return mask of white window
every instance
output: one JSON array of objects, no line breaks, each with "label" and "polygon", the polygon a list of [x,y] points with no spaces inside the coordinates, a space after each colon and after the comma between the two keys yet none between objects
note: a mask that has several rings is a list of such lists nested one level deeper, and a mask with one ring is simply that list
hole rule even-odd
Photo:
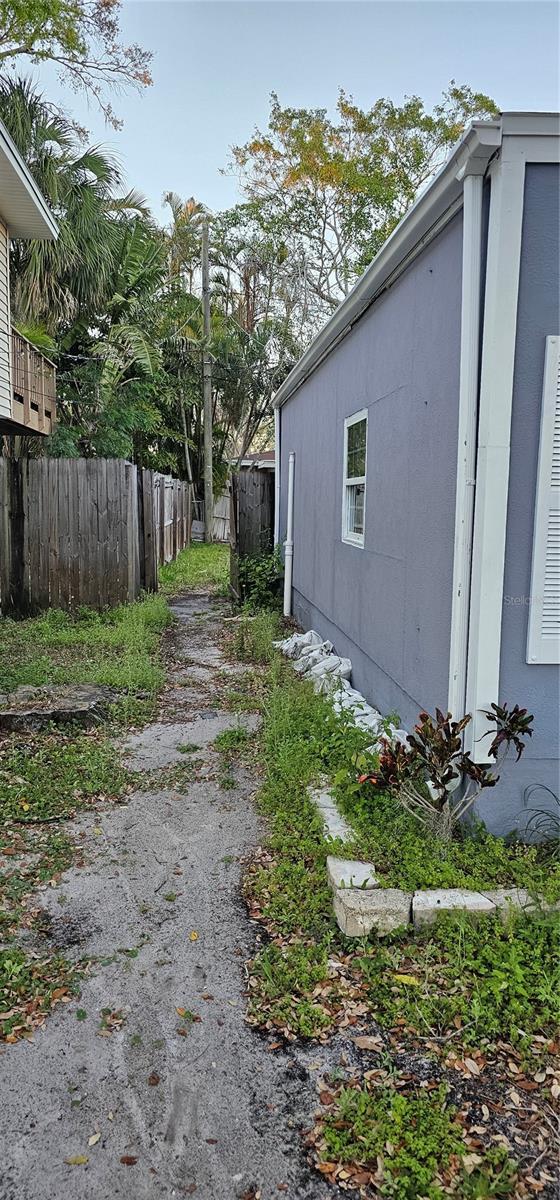
[{"label": "white window", "polygon": [[560,337],[549,336],[546,340],[546,347],[534,527],[531,590],[528,600],[528,630],[527,663],[558,664],[560,660]]},{"label": "white window", "polygon": [[367,459],[367,410],[363,410],[344,420],[344,461],[342,527],[342,540],[357,546],[364,546],[364,533]]}]

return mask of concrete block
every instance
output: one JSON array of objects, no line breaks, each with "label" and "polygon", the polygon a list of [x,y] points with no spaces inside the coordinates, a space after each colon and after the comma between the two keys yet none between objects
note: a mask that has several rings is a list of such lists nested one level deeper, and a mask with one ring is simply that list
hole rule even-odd
[{"label": "concrete block", "polygon": [[512,906],[516,908],[526,909],[535,907],[535,903],[529,894],[526,889],[514,887],[508,888],[499,887],[495,889],[485,890],[482,894],[489,899],[496,908],[508,910]]},{"label": "concrete block", "polygon": [[397,889],[370,889],[366,891],[346,888],[336,888],[334,892],[333,906],[336,919],[341,931],[350,937],[362,937],[374,930],[381,934],[385,934],[408,924],[410,920],[412,893],[406,893]]},{"label": "concrete block", "polygon": [[340,813],[331,793],[324,789],[310,789],[309,794],[310,798],[317,808],[322,818],[326,836],[334,839],[351,840],[353,836],[352,830]]},{"label": "concrete block", "polygon": [[359,889],[365,891],[379,886],[375,874],[375,869],[372,863],[353,860],[346,860],[331,856],[327,856],[327,872],[329,884],[333,888]]},{"label": "concrete block", "polygon": [[548,903],[543,900],[535,900],[526,889],[515,887],[507,888],[485,889],[483,894],[489,899],[500,912],[503,920],[507,921],[508,913],[512,907],[526,911],[532,911],[539,909],[546,912],[560,911],[560,902]]},{"label": "concrete block", "polygon": [[415,928],[431,923],[443,912],[460,910],[475,914],[491,913],[496,910],[493,902],[484,893],[460,889],[434,889],[415,892],[412,903],[412,914]]}]

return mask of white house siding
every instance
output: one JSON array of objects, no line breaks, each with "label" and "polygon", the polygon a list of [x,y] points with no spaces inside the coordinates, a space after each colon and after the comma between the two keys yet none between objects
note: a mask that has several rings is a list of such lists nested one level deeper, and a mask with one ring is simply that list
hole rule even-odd
[{"label": "white house siding", "polygon": [[4,224],[0,220],[0,417],[11,418],[10,350],[10,315],[9,292],[9,241],[8,232]]}]

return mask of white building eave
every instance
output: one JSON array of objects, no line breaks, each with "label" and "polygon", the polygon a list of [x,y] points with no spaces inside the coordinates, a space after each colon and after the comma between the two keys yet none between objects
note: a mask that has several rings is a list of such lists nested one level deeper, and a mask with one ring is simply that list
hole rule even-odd
[{"label": "white building eave", "polygon": [[32,176],[20,155],[1,120],[0,122],[0,218],[7,227],[11,238],[53,240],[58,236],[58,226]]},{"label": "white building eave", "polygon": [[462,198],[462,180],[469,174],[485,174],[489,163],[501,146],[503,137],[527,134],[549,136],[558,131],[558,114],[504,113],[498,120],[489,122],[474,122],[457,143],[446,162],[395,229],[352,290],[315,338],[276,393],[274,406],[279,408],[286,402],[346,334],[388,284],[394,274],[440,223],[447,213],[451,216]]}]

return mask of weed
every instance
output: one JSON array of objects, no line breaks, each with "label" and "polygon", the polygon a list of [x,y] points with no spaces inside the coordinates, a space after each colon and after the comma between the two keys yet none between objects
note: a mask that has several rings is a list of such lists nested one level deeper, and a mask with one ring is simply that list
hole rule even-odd
[{"label": "weed", "polygon": [[244,745],[247,741],[249,736],[247,730],[242,726],[238,726],[232,729],[228,729],[217,735],[214,741],[214,746],[221,751],[229,751],[234,750]]},{"label": "weed", "polygon": [[0,617],[0,690],[10,691],[23,684],[37,686],[45,684],[74,683],[94,683],[110,685],[128,692],[143,691],[153,694],[162,684],[163,673],[156,656],[160,633],[172,618],[165,600],[160,596],[150,596],[134,604],[121,606],[103,613],[81,608],[75,615],[52,609],[36,618],[18,622]]},{"label": "weed", "polygon": [[188,589],[194,589],[198,587],[211,588],[220,594],[227,595],[229,586],[229,545],[199,543],[191,545],[181,552],[174,561],[161,567],[159,576],[162,593],[172,594]]},{"label": "weed", "polygon": [[[483,1038],[492,1041],[503,1037],[522,1048],[529,1045],[535,1033],[553,1037],[560,1018],[560,973],[556,951],[558,924],[555,914],[525,914],[513,911],[505,923],[498,917],[486,917],[477,921],[464,914],[441,917],[436,926],[419,932],[412,938],[408,935],[395,935],[386,946],[372,947],[356,959],[356,965],[367,982],[378,1022],[393,1026],[401,1021],[425,1036],[439,1036],[454,1027],[461,1030],[463,1045],[477,1046]],[[410,978],[417,983],[412,987],[406,981]]]},{"label": "weed", "polygon": [[428,1093],[419,1089],[408,1094],[388,1088],[367,1085],[342,1088],[322,1123],[323,1158],[374,1170],[379,1185],[379,1195],[397,1200],[415,1200],[420,1196],[443,1200],[444,1192],[436,1183],[440,1170],[446,1168],[452,1157],[465,1149],[461,1134],[461,1127],[455,1119],[455,1110],[447,1106],[445,1086]]},{"label": "weed", "polygon": [[34,1028],[43,1023],[44,1017],[58,1001],[76,994],[78,990],[77,980],[80,973],[79,967],[71,964],[61,956],[52,956],[48,958],[28,958],[24,951],[14,946],[0,951],[0,1038],[11,1043],[32,1035]]},{"label": "weed", "polygon": [[73,736],[65,734],[28,738],[23,744],[13,738],[5,744],[0,753],[0,807],[3,819],[13,818],[20,822],[49,821],[63,817],[98,798],[117,798],[122,792],[127,780],[126,772],[120,767],[117,752],[109,741],[97,733]]},{"label": "weed", "polygon": [[242,599],[252,613],[263,609],[280,608],[281,598],[281,586],[283,578],[284,570],[280,548],[277,546],[272,553],[251,555],[239,559],[238,568],[238,575]]},{"label": "weed", "polygon": [[[0,853],[6,861],[6,869],[0,872],[0,928],[2,940],[6,941],[13,936],[19,924],[25,919],[29,926],[30,918],[26,911],[28,900],[38,886],[57,878],[75,859],[79,853],[72,839],[60,832],[40,826],[25,826],[5,821],[1,830]],[[12,857],[16,857],[17,866],[11,866]]]},{"label": "weed", "polygon": [[238,660],[264,664],[271,662],[275,653],[272,644],[273,639],[277,637],[280,629],[280,619],[278,614],[267,610],[263,610],[252,616],[247,613],[243,614],[236,628],[233,640],[233,653]]},{"label": "weed", "polygon": [[236,781],[232,774],[226,771],[220,774],[218,778],[218,783],[220,788],[227,791],[236,789]]}]

